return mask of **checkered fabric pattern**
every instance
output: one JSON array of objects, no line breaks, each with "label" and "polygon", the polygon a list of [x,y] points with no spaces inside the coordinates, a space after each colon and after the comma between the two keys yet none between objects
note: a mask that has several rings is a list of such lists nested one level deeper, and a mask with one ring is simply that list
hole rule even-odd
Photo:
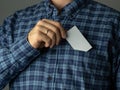
[{"label": "checkered fabric pattern", "polygon": [[[94,1],[90,0],[73,0],[73,2],[65,6],[59,14],[56,8],[52,4],[51,6],[50,0],[45,0],[33,6],[27,8],[23,10],[18,11],[12,15],[5,19],[4,23],[0,28],[0,90],[8,83],[10,83],[10,90],[120,90],[120,13],[111,8]],[[34,27],[37,22],[44,18],[50,19],[52,20],[59,21],[66,30],[68,30],[74,26],[74,25],[78,27],[80,31],[85,37],[92,46],[93,47],[90,51],[86,52],[74,50],[73,49],[66,40],[62,40],[61,43],[53,48],[45,48],[38,50],[31,47],[27,40],[27,35],[30,30]]]}]

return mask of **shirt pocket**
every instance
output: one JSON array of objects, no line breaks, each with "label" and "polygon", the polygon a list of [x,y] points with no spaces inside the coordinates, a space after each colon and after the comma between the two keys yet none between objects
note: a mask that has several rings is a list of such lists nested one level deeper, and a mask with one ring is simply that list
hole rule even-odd
[{"label": "shirt pocket", "polygon": [[[111,69],[111,65],[108,58],[105,54],[106,53],[100,53],[102,52],[98,50],[100,49],[92,49],[92,50],[86,53],[84,53],[84,56],[81,62],[82,68],[84,70],[82,70],[84,74],[88,74],[89,75],[93,78],[98,78],[100,80],[106,80],[110,79]],[[80,71],[81,67],[78,62],[78,68]]]}]

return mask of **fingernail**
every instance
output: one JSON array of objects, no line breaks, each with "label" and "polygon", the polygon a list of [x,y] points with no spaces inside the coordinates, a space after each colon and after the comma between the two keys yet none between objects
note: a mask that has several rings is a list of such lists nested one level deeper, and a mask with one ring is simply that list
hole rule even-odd
[{"label": "fingernail", "polygon": [[58,43],[55,44],[58,45],[59,45],[59,41]]},{"label": "fingernail", "polygon": [[52,46],[49,47],[52,48],[53,48],[53,44]]},{"label": "fingernail", "polygon": [[68,38],[67,37],[67,31],[65,29],[64,39]]},{"label": "fingernail", "polygon": [[63,37],[65,40],[67,36],[65,35]]}]

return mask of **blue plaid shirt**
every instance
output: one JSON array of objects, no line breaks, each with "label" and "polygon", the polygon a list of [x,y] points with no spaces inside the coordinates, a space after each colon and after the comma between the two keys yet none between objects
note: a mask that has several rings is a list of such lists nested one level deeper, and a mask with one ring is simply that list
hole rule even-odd
[{"label": "blue plaid shirt", "polygon": [[[120,13],[106,6],[91,0],[75,0],[63,8],[59,15],[56,8],[52,4],[51,6],[50,0],[45,0],[35,5],[27,8],[23,10],[18,11],[14,14],[8,17],[0,28],[0,90],[8,83],[10,83],[10,89],[13,90],[120,90]],[[74,26],[77,26],[82,33],[92,46],[93,47],[90,51],[86,52],[74,50],[73,49],[66,40],[62,40],[60,44],[51,49],[49,48],[44,48],[40,50],[37,50],[31,47],[27,40],[27,35],[30,30],[34,27],[37,22],[44,18],[50,19],[52,20],[59,21],[66,30],[68,30]]]}]

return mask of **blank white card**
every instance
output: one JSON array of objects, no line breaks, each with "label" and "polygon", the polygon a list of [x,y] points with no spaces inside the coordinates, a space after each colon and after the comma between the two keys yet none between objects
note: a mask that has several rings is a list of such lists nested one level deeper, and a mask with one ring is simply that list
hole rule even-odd
[{"label": "blank white card", "polygon": [[67,32],[67,38],[66,39],[73,49],[76,50],[85,51],[85,52],[89,51],[92,47],[90,44],[82,34],[76,26],[74,26],[69,30]]}]

